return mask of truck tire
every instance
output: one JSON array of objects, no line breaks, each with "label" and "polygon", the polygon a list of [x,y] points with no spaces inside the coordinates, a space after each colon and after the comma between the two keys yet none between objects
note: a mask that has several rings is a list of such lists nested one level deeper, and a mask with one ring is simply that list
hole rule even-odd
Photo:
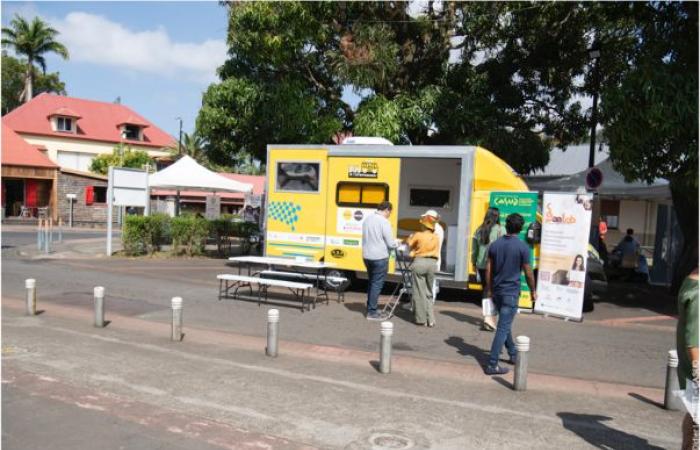
[{"label": "truck tire", "polygon": [[324,288],[331,291],[342,292],[346,291],[351,285],[355,278],[354,272],[333,269],[326,272],[327,276],[332,277],[342,277],[346,279],[346,281],[339,283],[332,280],[325,279],[324,283]]}]

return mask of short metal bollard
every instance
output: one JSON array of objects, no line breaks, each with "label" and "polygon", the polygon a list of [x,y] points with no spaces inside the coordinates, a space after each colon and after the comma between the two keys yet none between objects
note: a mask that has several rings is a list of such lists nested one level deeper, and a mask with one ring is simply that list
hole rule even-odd
[{"label": "short metal bollard", "polygon": [[279,311],[276,309],[269,309],[267,316],[267,340],[266,355],[272,357],[276,357],[278,354],[278,341],[279,317]]},{"label": "short metal bollard", "polygon": [[43,230],[43,220],[39,219],[37,227],[37,250],[42,251],[44,247],[43,238],[44,237]]},{"label": "short metal bollard", "polygon": [[514,381],[513,386],[515,391],[525,391],[527,388],[527,379],[528,363],[530,347],[530,338],[526,336],[517,336],[515,340],[515,345],[517,353],[514,371]]},{"label": "short metal bollard", "polygon": [[667,370],[666,377],[664,401],[664,409],[676,411],[682,409],[682,401],[678,396],[674,395],[674,392],[680,390],[680,388],[677,374],[678,362],[677,350],[670,350],[668,353]]},{"label": "short metal bollard", "polygon": [[178,342],[182,340],[182,305],[183,301],[181,297],[173,297],[171,301],[172,313],[172,335],[171,339]]},{"label": "short metal bollard", "polygon": [[94,322],[94,326],[100,328],[105,326],[104,313],[104,295],[105,291],[104,287],[99,286],[94,288],[94,307],[95,313]]},{"label": "short metal bollard", "polygon": [[36,279],[25,279],[26,295],[26,314],[31,316],[36,315]]},{"label": "short metal bollard", "polygon": [[380,358],[379,369],[380,373],[387,374],[391,373],[391,359],[392,345],[391,341],[393,333],[393,323],[388,321],[381,322],[380,335]]}]

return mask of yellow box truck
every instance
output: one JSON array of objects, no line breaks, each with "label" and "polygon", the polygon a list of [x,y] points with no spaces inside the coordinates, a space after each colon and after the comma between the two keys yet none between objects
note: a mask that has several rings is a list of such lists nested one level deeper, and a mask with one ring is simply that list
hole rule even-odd
[{"label": "yellow box truck", "polygon": [[[399,146],[375,144],[371,145],[267,145],[267,176],[265,254],[269,256],[294,257],[333,263],[339,273],[350,278],[365,271],[361,248],[361,231],[363,219],[382,201],[388,200],[395,206],[389,221],[398,238],[418,229],[418,218],[428,209],[434,209],[440,214],[445,234],[439,278],[465,286],[475,282],[475,270],[470,261],[471,238],[483,219],[491,191],[528,191],[527,186],[508,164],[487,150],[476,146]],[[390,264],[390,273],[394,271],[393,260]]]}]

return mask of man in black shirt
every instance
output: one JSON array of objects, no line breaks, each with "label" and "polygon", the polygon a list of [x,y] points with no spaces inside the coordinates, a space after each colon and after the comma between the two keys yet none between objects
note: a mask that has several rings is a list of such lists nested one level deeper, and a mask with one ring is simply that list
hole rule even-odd
[{"label": "man in black shirt", "polygon": [[520,292],[520,277],[521,271],[525,271],[526,281],[531,291],[532,301],[536,300],[536,294],[533,274],[530,264],[530,248],[517,237],[523,227],[524,219],[519,213],[509,215],[506,219],[506,235],[500,238],[491,244],[488,251],[488,259],[486,269],[486,295],[492,298],[499,314],[497,328],[491,348],[489,360],[484,373],[491,375],[498,375],[507,373],[509,369],[498,366],[499,356],[505,343],[510,357],[509,363],[515,363],[516,351],[511,332],[512,324],[517,311]]}]

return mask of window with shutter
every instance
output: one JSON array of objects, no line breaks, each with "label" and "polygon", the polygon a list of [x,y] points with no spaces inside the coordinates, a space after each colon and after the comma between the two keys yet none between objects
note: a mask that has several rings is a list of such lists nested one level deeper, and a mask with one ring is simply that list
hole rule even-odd
[{"label": "window with shutter", "polygon": [[85,191],[85,204],[88,205],[92,205],[94,202],[94,187],[92,186],[86,186]]}]

